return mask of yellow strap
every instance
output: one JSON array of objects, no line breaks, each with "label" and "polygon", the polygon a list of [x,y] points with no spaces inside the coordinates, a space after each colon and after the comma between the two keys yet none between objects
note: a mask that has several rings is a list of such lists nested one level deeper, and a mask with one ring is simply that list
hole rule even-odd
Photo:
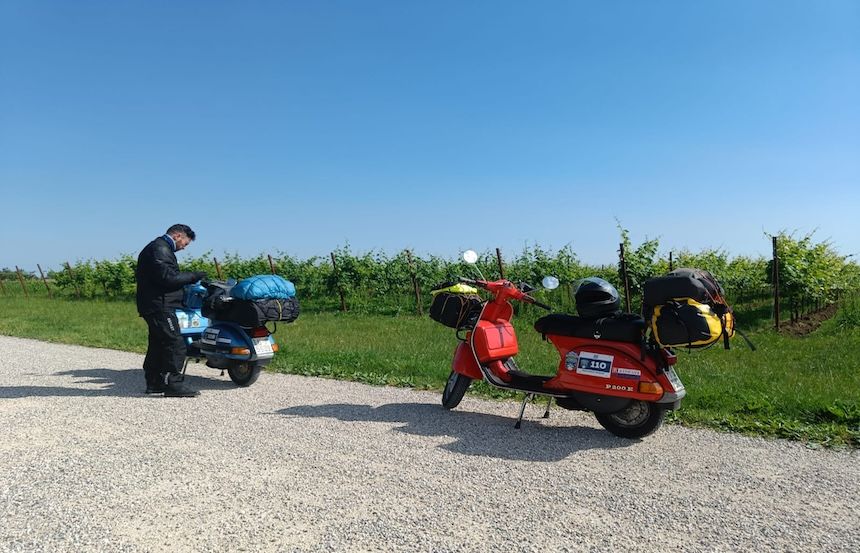
[{"label": "yellow strap", "polygon": [[435,290],[431,290],[431,295],[435,296],[440,293],[444,292],[458,294],[477,294],[478,292],[477,288],[462,283],[458,283],[448,287]]}]

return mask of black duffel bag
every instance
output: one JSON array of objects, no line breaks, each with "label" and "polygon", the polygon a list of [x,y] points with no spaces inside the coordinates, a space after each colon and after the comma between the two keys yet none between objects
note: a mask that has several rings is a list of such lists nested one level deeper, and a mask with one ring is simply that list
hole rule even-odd
[{"label": "black duffel bag", "polygon": [[293,297],[285,300],[274,299],[246,300],[217,298],[208,304],[204,302],[203,316],[213,319],[233,322],[244,327],[258,327],[263,326],[268,322],[293,322],[299,315],[300,310],[297,298]]},{"label": "black duffel bag", "polygon": [[474,294],[441,292],[434,296],[430,309],[430,318],[446,326],[457,329],[474,327],[481,312],[483,302],[480,297]]},{"label": "black duffel bag", "polygon": [[726,304],[724,297],[725,293],[722,287],[713,275],[707,271],[698,269],[679,268],[663,276],[646,280],[643,287],[643,302],[647,311],[657,306],[679,298],[690,298],[700,303],[709,304],[713,309],[717,306]]}]

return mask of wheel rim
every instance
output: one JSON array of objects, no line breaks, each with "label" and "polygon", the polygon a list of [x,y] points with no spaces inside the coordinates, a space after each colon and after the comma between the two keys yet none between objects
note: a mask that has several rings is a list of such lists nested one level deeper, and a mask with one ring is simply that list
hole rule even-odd
[{"label": "wheel rim", "polygon": [[627,427],[633,427],[638,426],[647,421],[650,415],[650,407],[646,402],[636,401],[627,408],[619,412],[611,414],[611,418],[618,424]]},{"label": "wheel rim", "polygon": [[252,372],[249,364],[245,363],[247,364],[242,364],[238,366],[234,369],[234,374],[238,377],[246,377]]}]

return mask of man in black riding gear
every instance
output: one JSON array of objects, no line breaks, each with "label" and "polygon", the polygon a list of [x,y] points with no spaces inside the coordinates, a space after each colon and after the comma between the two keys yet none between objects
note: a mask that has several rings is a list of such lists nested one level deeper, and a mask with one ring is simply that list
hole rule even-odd
[{"label": "man in black riding gear", "polygon": [[175,253],[182,250],[195,239],[195,232],[187,225],[177,224],[170,227],[165,234],[151,241],[139,254],[136,275],[137,290],[136,299],[138,312],[148,325],[148,346],[143,368],[146,380],[146,394],[163,393],[169,397],[194,397],[200,393],[190,389],[184,384],[181,372],[185,361],[186,345],[181,333],[175,310],[182,307],[183,286],[198,281],[207,276],[205,272],[180,272]]}]

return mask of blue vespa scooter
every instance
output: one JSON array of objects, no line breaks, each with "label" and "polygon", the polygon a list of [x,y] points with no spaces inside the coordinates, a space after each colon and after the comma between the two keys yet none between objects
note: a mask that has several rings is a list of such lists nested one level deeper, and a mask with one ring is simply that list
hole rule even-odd
[{"label": "blue vespa scooter", "polygon": [[[278,346],[268,328],[263,324],[256,326],[243,326],[237,322],[204,317],[202,310],[203,303],[210,291],[200,282],[184,286],[183,308],[176,310],[182,336],[185,340],[187,349],[186,360],[182,370],[183,375],[190,360],[200,361],[205,358],[207,367],[227,371],[231,380],[239,386],[246,387],[256,382],[263,367],[271,363]],[[210,288],[214,286],[229,290],[236,281],[222,283],[209,283]],[[222,305],[230,302],[234,299],[226,294],[218,298]]]}]

